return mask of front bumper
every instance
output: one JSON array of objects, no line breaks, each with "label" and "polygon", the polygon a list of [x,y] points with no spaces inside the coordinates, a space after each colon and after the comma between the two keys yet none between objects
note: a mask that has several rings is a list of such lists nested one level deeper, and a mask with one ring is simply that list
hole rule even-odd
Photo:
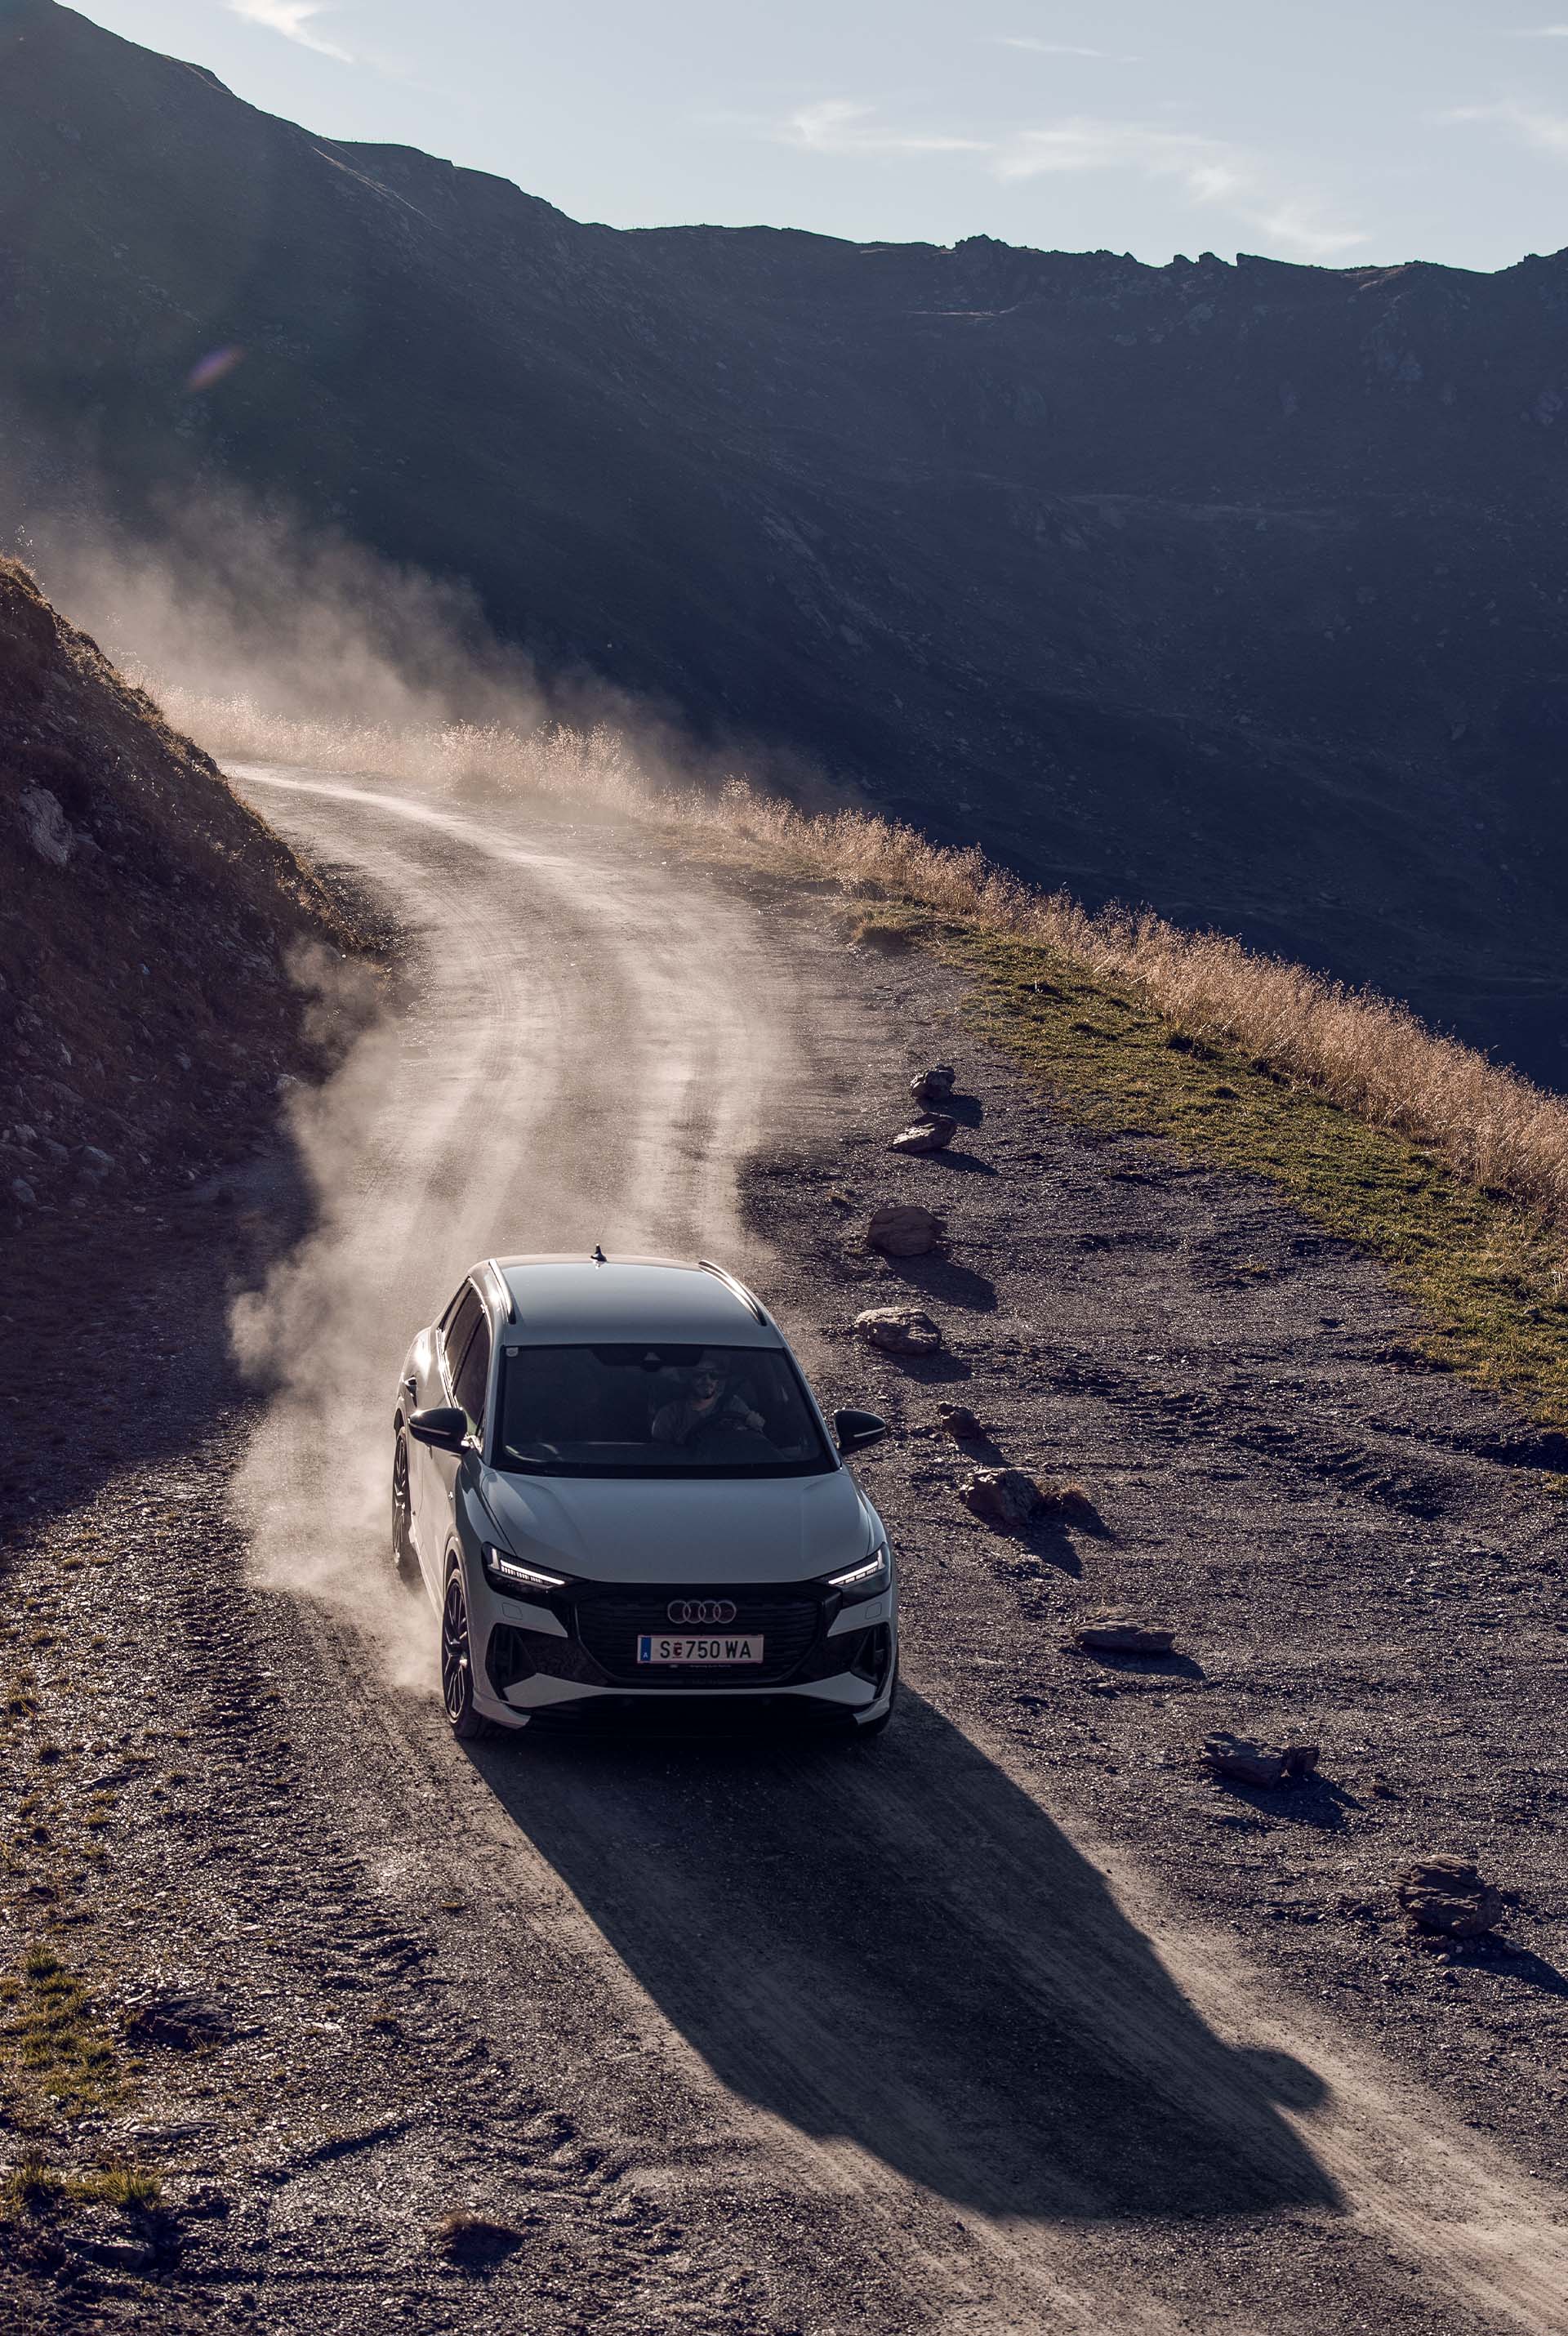
[{"label": "front bumper", "polygon": [[[893,1587],[872,1599],[851,1602],[818,1582],[802,1583],[725,1586],[578,1584],[541,1603],[518,1601],[485,1584],[482,1611],[487,1628],[479,1661],[482,1708],[513,1723],[536,1718],[653,1717],[660,1708],[724,1707],[738,1720],[745,1716],[817,1717],[852,1724],[875,1715],[890,1694],[896,1653]],[[671,1631],[670,1605],[689,1599],[731,1603],[736,1611],[723,1634],[761,1637],[765,1660],[755,1665],[654,1668],[638,1663],[637,1642],[645,1634]]]}]

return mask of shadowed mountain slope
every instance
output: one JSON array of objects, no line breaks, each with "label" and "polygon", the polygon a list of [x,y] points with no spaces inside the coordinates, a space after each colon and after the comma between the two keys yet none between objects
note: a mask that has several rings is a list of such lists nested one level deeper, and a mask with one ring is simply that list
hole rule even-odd
[{"label": "shadowed mountain slope", "polygon": [[[493,624],[555,674],[596,672],[675,709],[704,736],[760,740],[803,753],[944,839],[977,838],[1036,877],[1138,900],[1409,997],[1427,1014],[1561,1084],[1568,892],[1562,775],[1568,724],[1563,459],[1568,422],[1568,256],[1529,259],[1493,277],[1422,265],[1332,271],[1210,256],[1154,269],[1111,254],[1048,254],[992,243],[872,248],[774,229],[616,230],[577,223],[506,182],[404,149],[336,143],[255,112],[201,71],[124,44],[46,0],[13,0],[0,22],[0,268],[10,329],[0,350],[0,415],[18,516],[101,500],[134,524],[206,482],[233,481],[438,574],[472,579]],[[189,385],[204,356],[244,352],[204,389]]]},{"label": "shadowed mountain slope", "polygon": [[244,1153],[276,1115],[279,1076],[318,1060],[305,1037],[305,999],[285,968],[292,946],[313,942],[336,953],[351,939],[339,915],[276,835],[235,797],[209,758],[169,729],[148,697],[125,684],[92,641],[57,616],[23,568],[0,559],[0,1224],[19,1234],[37,1227],[40,1212],[93,1205],[93,1224],[122,1227],[121,1205]]}]

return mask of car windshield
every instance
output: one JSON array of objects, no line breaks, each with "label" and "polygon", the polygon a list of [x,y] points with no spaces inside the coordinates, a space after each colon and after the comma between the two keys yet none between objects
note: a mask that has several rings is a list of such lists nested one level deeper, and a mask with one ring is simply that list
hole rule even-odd
[{"label": "car windshield", "polygon": [[495,1463],[501,1469],[564,1476],[784,1476],[825,1474],[835,1466],[792,1358],[780,1350],[663,1344],[614,1345],[511,1348],[503,1357]]}]

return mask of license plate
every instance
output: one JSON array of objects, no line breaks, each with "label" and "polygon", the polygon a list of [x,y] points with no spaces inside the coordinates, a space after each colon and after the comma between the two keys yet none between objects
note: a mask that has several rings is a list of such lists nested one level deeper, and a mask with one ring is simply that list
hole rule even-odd
[{"label": "license plate", "polygon": [[643,1635],[638,1640],[638,1664],[668,1665],[726,1665],[761,1663],[764,1659],[764,1638],[754,1635]]}]

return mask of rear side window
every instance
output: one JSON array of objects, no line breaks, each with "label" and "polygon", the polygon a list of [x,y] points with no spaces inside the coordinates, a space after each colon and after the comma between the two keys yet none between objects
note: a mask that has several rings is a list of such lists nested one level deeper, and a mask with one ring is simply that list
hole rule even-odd
[{"label": "rear side window", "polygon": [[482,1317],[474,1330],[453,1377],[454,1396],[468,1416],[472,1427],[477,1430],[482,1422],[492,1347],[489,1321]]},{"label": "rear side window", "polygon": [[471,1338],[484,1314],[481,1300],[472,1286],[467,1286],[450,1315],[444,1332],[448,1370],[454,1381]]}]

